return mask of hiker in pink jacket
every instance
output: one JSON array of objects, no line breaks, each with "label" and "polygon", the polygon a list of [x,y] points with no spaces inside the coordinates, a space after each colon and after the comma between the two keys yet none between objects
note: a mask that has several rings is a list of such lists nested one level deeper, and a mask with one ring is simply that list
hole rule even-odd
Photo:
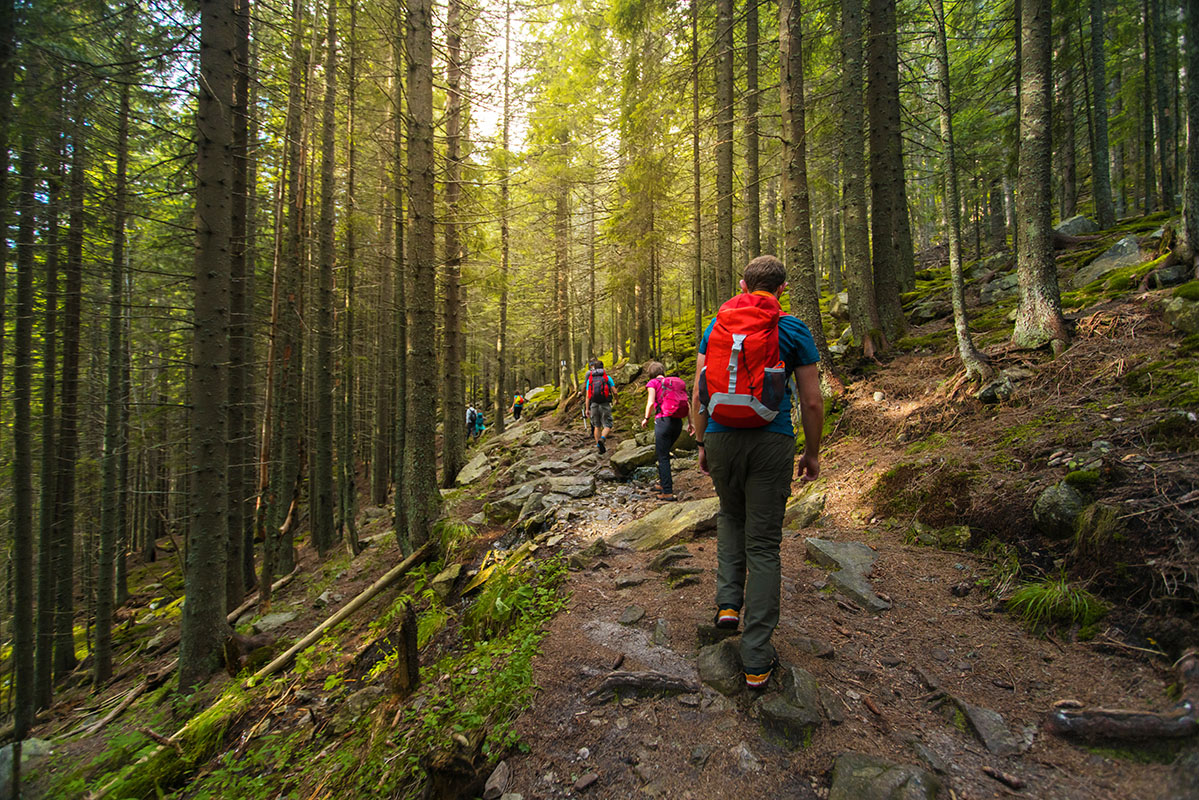
[{"label": "hiker in pink jacket", "polygon": [[670,456],[670,452],[682,430],[684,419],[687,419],[688,432],[693,432],[689,417],[689,404],[687,388],[682,378],[664,375],[664,368],[661,363],[651,362],[646,370],[650,378],[646,385],[648,395],[642,427],[646,427],[652,413],[654,417],[655,448],[658,462],[659,482],[657,498],[664,501],[674,501]]}]

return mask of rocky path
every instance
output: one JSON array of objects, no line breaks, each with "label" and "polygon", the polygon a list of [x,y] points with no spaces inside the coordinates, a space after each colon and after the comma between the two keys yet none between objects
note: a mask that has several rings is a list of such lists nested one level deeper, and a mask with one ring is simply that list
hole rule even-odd
[{"label": "rocky path", "polygon": [[774,638],[783,664],[763,694],[745,691],[734,645],[711,627],[715,558],[714,519],[717,506],[708,480],[681,458],[674,467],[685,502],[664,505],[652,499],[653,470],[613,469],[579,431],[543,430],[534,422],[491,448],[486,461],[504,474],[483,513],[488,525],[502,518],[508,547],[526,537],[571,558],[570,607],[555,619],[534,669],[541,693],[517,726],[530,752],[508,758],[493,777],[487,797],[514,800],[584,796],[615,798],[817,797],[822,798],[1174,798],[1199,797],[1195,752],[1173,763],[1177,748],[1164,747],[1159,757],[1112,748],[1085,748],[1043,732],[1041,722],[1056,702],[1151,709],[1168,709],[1170,675],[1137,658],[1114,655],[1093,645],[1032,637],[977,586],[988,566],[971,554],[902,544],[896,532],[855,523],[847,509],[825,504],[819,487],[793,500],[784,537],[782,616]]}]

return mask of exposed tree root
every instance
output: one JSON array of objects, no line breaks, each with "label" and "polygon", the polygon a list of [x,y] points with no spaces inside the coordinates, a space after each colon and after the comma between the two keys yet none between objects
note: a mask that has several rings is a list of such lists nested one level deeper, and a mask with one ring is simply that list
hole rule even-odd
[{"label": "exposed tree root", "polygon": [[610,699],[621,690],[634,690],[639,694],[674,694],[699,692],[700,688],[699,683],[676,676],[657,672],[636,672],[622,671],[613,672],[606,676],[599,686],[587,696],[594,702],[604,702]]},{"label": "exposed tree root", "polygon": [[1150,712],[1122,709],[1109,709],[1099,708],[1086,710],[1056,709],[1046,719],[1045,726],[1048,731],[1060,736],[1089,741],[1112,739],[1131,740],[1144,740],[1187,737],[1199,733],[1199,650],[1190,650],[1175,664],[1182,697],[1172,710],[1165,712]]}]

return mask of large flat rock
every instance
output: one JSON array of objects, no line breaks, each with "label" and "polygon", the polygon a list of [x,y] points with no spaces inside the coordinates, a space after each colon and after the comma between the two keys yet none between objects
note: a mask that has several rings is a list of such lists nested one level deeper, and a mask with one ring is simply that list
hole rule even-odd
[{"label": "large flat rock", "polygon": [[829,577],[829,583],[841,593],[871,612],[877,613],[891,608],[891,604],[877,595],[868,580],[877,556],[869,546],[858,542],[841,542],[809,537],[806,541],[806,554],[822,567],[833,570]]},{"label": "large flat rock", "polygon": [[656,463],[656,452],[655,447],[652,443],[644,446],[623,446],[611,455],[610,463],[619,475],[626,477],[639,467]]},{"label": "large flat rock", "polygon": [[1079,289],[1118,269],[1141,263],[1145,260],[1141,255],[1137,238],[1133,236],[1127,236],[1119,241],[1089,264],[1080,268],[1071,280],[1071,286],[1075,289]]},{"label": "large flat rock", "polygon": [[850,752],[838,755],[833,768],[832,784],[829,791],[828,800],[934,800],[940,796],[942,787],[938,778],[922,768],[912,765],[899,764],[880,757]]},{"label": "large flat rock", "polygon": [[1082,215],[1076,215],[1060,222],[1054,230],[1065,235],[1072,236],[1077,236],[1097,233],[1100,229],[1097,223]]},{"label": "large flat rock", "polygon": [[965,717],[971,729],[992,754],[999,756],[1013,755],[1018,752],[1018,745],[1001,715],[993,710],[971,704],[955,696],[954,701]]},{"label": "large flat rock", "polygon": [[664,504],[640,519],[627,523],[609,536],[607,540],[610,544],[642,551],[661,549],[700,533],[714,529],[720,506],[718,498],[713,497],[689,502]]},{"label": "large flat rock", "polygon": [[456,486],[466,486],[474,483],[486,476],[492,469],[485,453],[480,452],[464,466],[457,476],[456,481]]},{"label": "large flat rock", "polygon": [[566,475],[551,477],[539,482],[546,486],[551,493],[565,494],[572,498],[581,498],[593,496],[596,490],[596,481],[594,476],[589,474],[582,475]]}]

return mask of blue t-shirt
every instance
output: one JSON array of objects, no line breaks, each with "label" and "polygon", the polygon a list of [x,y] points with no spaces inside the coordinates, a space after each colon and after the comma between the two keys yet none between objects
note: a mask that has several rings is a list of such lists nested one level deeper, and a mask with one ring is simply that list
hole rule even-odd
[{"label": "blue t-shirt", "polygon": [[[788,375],[787,389],[776,418],[761,429],[794,437],[790,411],[791,407],[790,375],[799,366],[819,363],[820,357],[810,331],[804,322],[798,318],[790,315],[782,315],[779,321],[779,351]],[[709,418],[704,433],[724,432],[744,430],[721,425]],[[715,324],[715,316],[703,334],[698,350],[700,354],[706,354],[709,336]]]}]

